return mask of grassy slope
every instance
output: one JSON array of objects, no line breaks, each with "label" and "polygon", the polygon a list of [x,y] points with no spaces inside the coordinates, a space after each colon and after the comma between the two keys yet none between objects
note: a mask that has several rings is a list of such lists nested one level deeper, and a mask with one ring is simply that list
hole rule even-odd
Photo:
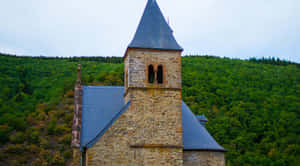
[{"label": "grassy slope", "polygon": [[[230,151],[227,154],[227,165],[296,165],[296,159],[299,155],[299,115],[300,101],[299,97],[300,81],[300,71],[295,64],[286,65],[258,64],[254,62],[207,57],[183,57],[182,61],[183,69],[183,98],[194,112],[198,114],[205,114],[209,120],[207,127],[217,141]],[[1,144],[0,151],[0,164],[19,165],[25,164],[30,165],[61,165],[68,164],[71,156],[70,151],[70,146],[73,100],[73,88],[76,76],[76,64],[80,63],[83,67],[83,76],[84,84],[113,85],[123,85],[123,64],[118,63],[123,59],[117,58],[80,58],[66,59],[32,58],[4,56],[0,56],[0,140]]]}]

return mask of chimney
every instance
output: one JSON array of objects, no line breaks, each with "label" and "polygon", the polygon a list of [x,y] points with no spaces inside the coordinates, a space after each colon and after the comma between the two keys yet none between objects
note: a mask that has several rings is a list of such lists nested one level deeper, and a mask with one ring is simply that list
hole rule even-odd
[{"label": "chimney", "polygon": [[197,115],[196,117],[202,126],[205,127],[205,123],[208,121],[206,117],[203,115]]},{"label": "chimney", "polygon": [[80,142],[81,124],[81,120],[82,102],[82,94],[81,75],[81,65],[79,64],[77,68],[77,78],[74,90],[74,113],[73,118],[72,135],[72,139],[71,146],[74,148],[79,148],[80,146]]}]

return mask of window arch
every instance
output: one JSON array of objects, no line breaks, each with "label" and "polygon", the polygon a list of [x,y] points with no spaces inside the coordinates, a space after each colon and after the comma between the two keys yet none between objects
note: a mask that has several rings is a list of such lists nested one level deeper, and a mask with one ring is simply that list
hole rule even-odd
[{"label": "window arch", "polygon": [[157,82],[158,84],[162,84],[163,82],[163,66],[161,65],[158,66],[157,75]]},{"label": "window arch", "polygon": [[149,65],[148,68],[148,82],[150,83],[154,83],[154,78],[155,80],[154,76],[155,77],[154,69],[153,65]]}]

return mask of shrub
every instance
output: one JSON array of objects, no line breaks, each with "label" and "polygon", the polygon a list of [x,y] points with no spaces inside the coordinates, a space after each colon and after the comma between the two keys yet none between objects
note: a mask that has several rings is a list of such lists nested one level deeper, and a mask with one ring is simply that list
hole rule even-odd
[{"label": "shrub", "polygon": [[46,139],[41,137],[40,140],[40,145],[42,148],[46,148],[46,149],[50,147],[49,141]]},{"label": "shrub", "polygon": [[4,161],[7,157],[6,153],[0,153],[0,161]]},{"label": "shrub", "polygon": [[37,119],[40,120],[44,121],[44,120],[48,119],[48,117],[46,113],[41,111],[38,115]]},{"label": "shrub", "polygon": [[21,164],[17,161],[19,160],[11,160],[9,165],[14,166],[19,166]]},{"label": "shrub", "polygon": [[22,145],[21,144],[17,144],[15,145],[9,145],[3,150],[7,153],[22,154],[23,154],[24,149]]},{"label": "shrub", "polygon": [[60,166],[64,166],[65,162],[64,158],[63,158],[59,152],[56,152],[53,159],[52,158],[51,165]]},{"label": "shrub", "polygon": [[66,159],[68,159],[72,157],[72,151],[71,150],[67,150],[63,152],[63,157]]},{"label": "shrub", "polygon": [[65,135],[59,139],[59,143],[65,144],[68,145],[71,143],[72,135],[71,134],[67,134]]},{"label": "shrub", "polygon": [[56,125],[56,132],[59,136],[60,135],[64,133],[71,133],[71,128],[69,128],[65,125]]},{"label": "shrub", "polygon": [[58,111],[54,110],[52,110],[48,112],[49,118],[51,121],[57,121],[58,113]]},{"label": "shrub", "polygon": [[66,92],[66,96],[70,98],[73,98],[74,97],[74,93],[73,90],[70,90]]},{"label": "shrub", "polygon": [[29,165],[34,166],[48,166],[49,165],[48,162],[39,157],[37,158]]},{"label": "shrub", "polygon": [[35,154],[36,154],[40,152],[40,148],[36,145],[32,144],[33,145],[28,145],[25,147],[25,151]]},{"label": "shrub", "polygon": [[47,129],[48,135],[51,135],[55,134],[56,128],[56,121],[52,120],[51,120],[49,124]]},{"label": "shrub", "polygon": [[68,133],[71,132],[71,128],[66,127],[66,125],[59,125],[55,123],[53,122],[55,121],[51,121],[48,126],[48,134],[51,135],[60,135],[64,133]]},{"label": "shrub", "polygon": [[10,142],[13,143],[24,143],[25,139],[25,136],[23,132],[18,132],[10,136]]},{"label": "shrub", "polygon": [[28,116],[26,119],[27,124],[29,125],[30,123],[30,125],[34,124],[38,123],[37,122],[36,118],[35,118],[33,113],[32,113],[29,115]]},{"label": "shrub", "polygon": [[41,161],[49,163],[51,161],[52,157],[52,156],[48,150],[42,149],[41,148],[39,155],[39,157],[43,160]]},{"label": "shrub", "polygon": [[14,117],[12,116],[11,120],[10,118],[8,122],[9,126],[13,126],[14,128],[18,130],[23,131],[26,129],[27,124],[24,118],[22,117]]},{"label": "shrub", "polygon": [[21,156],[18,156],[17,160],[19,164],[18,165],[18,166],[23,165],[25,165],[28,160],[24,155],[19,155]]},{"label": "shrub", "polygon": [[0,143],[6,143],[9,139],[8,134],[11,130],[12,128],[7,125],[9,124],[2,124],[4,125],[0,125]]},{"label": "shrub", "polygon": [[59,148],[60,152],[66,151],[65,150],[65,146],[63,145],[59,147],[58,145],[57,148]]},{"label": "shrub", "polygon": [[72,100],[72,103],[68,105],[67,104],[66,110],[69,111],[73,111],[74,109],[74,105]]},{"label": "shrub", "polygon": [[73,113],[67,113],[64,117],[64,122],[67,123],[72,123],[73,115]]},{"label": "shrub", "polygon": [[42,159],[38,158],[36,158],[31,164],[31,166],[41,166],[43,162],[42,163]]},{"label": "shrub", "polygon": [[30,142],[35,144],[39,143],[40,139],[40,135],[38,130],[34,129],[31,129],[30,133],[29,131],[29,140]]}]

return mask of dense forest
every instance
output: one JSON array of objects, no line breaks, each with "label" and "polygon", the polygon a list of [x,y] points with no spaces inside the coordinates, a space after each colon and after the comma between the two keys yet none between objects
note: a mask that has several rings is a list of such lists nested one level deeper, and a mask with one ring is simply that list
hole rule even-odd
[{"label": "dense forest", "polygon": [[[228,166],[239,165],[239,166],[256,165],[274,166],[299,165],[300,139],[300,68],[299,64],[272,58],[243,60],[223,58],[208,56],[184,56],[182,60],[183,98],[195,114],[205,114],[209,121],[206,127],[218,142],[227,149],[226,158]],[[72,157],[72,152],[70,148],[73,104],[73,90],[75,82],[77,64],[81,64],[83,69],[82,73],[83,85],[123,85],[123,59],[118,57],[74,57],[70,58],[24,57],[0,54],[0,165],[68,165]]]}]

